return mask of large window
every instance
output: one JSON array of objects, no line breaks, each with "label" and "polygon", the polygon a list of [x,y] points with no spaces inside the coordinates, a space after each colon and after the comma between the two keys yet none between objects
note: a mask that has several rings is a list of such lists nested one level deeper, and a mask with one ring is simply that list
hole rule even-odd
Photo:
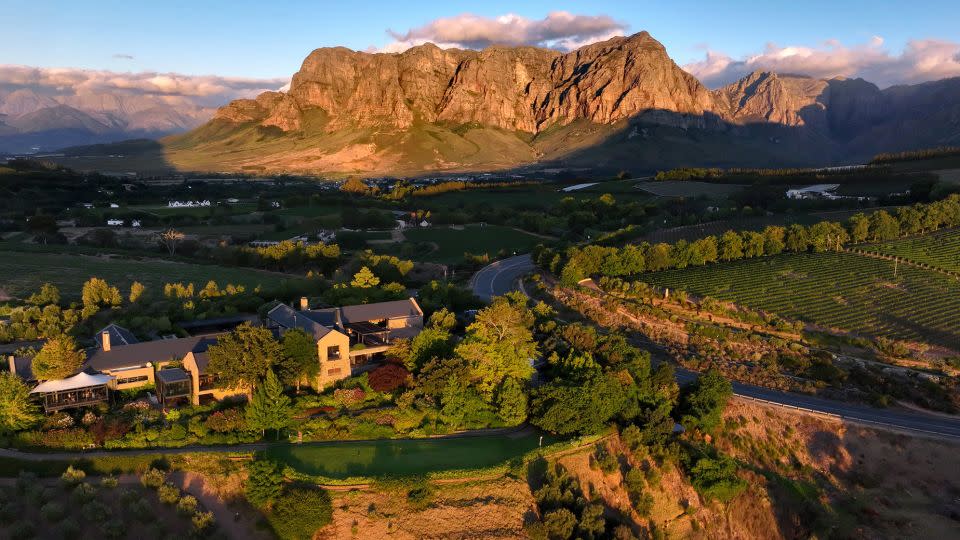
[{"label": "large window", "polygon": [[327,348],[327,356],[328,360],[338,360],[341,358],[340,351],[340,346],[331,346]]},{"label": "large window", "polygon": [[118,378],[116,381],[117,386],[136,383],[140,383],[149,380],[149,377],[145,375],[136,376],[123,378]]}]

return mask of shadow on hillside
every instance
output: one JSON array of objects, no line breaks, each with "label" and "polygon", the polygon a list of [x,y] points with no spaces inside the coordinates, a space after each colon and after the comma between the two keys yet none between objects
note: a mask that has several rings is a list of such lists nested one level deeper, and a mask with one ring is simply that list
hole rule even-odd
[{"label": "shadow on hillside", "polygon": [[177,168],[167,159],[165,148],[161,142],[151,139],[133,139],[117,142],[68,147],[60,151],[63,155],[50,158],[63,165],[77,171],[96,171],[107,174],[116,174],[137,173],[143,176],[158,176],[178,172]]}]

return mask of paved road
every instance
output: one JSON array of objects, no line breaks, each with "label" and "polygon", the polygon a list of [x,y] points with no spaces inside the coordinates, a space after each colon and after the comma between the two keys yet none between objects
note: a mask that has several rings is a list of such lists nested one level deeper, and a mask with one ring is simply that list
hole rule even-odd
[{"label": "paved road", "polygon": [[488,301],[494,296],[501,295],[518,289],[518,282],[521,276],[533,270],[534,266],[528,253],[492,263],[478,271],[471,280],[471,286],[474,293],[481,298]]},{"label": "paved road", "polygon": [[[734,382],[733,386],[735,395],[783,406],[796,408],[835,416],[847,421],[960,440],[960,419],[899,409],[883,409],[770,389]],[[520,255],[490,264],[476,273],[471,282],[474,293],[486,300],[517,289],[519,278],[532,270],[534,266],[528,255]],[[677,368],[677,380],[682,384],[692,382],[698,375],[694,372]]]}]

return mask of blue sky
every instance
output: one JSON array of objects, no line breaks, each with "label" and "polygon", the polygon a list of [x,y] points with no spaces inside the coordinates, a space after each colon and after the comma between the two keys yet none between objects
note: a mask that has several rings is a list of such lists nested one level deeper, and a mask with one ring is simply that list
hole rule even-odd
[{"label": "blue sky", "polygon": [[[314,47],[342,45],[355,49],[386,46],[395,40],[385,32],[389,29],[402,33],[425,25],[434,19],[470,13],[491,18],[511,13],[537,21],[557,9],[584,15],[605,15],[625,24],[629,32],[647,30],[665,45],[673,58],[681,65],[702,61],[708,49],[737,60],[762,51],[768,42],[784,46],[820,47],[826,40],[837,40],[848,47],[868,43],[875,35],[883,38],[882,49],[896,55],[912,40],[938,40],[960,43],[960,2],[932,0],[905,3],[890,1],[811,1],[786,3],[765,1],[629,1],[551,2],[535,1],[433,2],[213,1],[78,1],[6,0],[2,3],[5,22],[0,50],[0,63],[47,67],[67,67],[121,71],[148,71],[255,78],[287,78]],[[114,57],[128,54],[132,59]]]}]

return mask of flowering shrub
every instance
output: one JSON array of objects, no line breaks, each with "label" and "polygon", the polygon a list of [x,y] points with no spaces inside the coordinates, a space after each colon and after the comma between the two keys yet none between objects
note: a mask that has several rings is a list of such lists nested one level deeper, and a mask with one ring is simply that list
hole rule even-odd
[{"label": "flowering shrub", "polygon": [[354,388],[350,389],[336,389],[333,394],[336,401],[347,406],[362,402],[366,397],[366,392],[360,388]]},{"label": "flowering shrub", "polygon": [[224,433],[238,431],[245,431],[247,427],[244,414],[237,408],[218,411],[210,415],[205,422],[205,426],[212,431],[220,433]]}]

